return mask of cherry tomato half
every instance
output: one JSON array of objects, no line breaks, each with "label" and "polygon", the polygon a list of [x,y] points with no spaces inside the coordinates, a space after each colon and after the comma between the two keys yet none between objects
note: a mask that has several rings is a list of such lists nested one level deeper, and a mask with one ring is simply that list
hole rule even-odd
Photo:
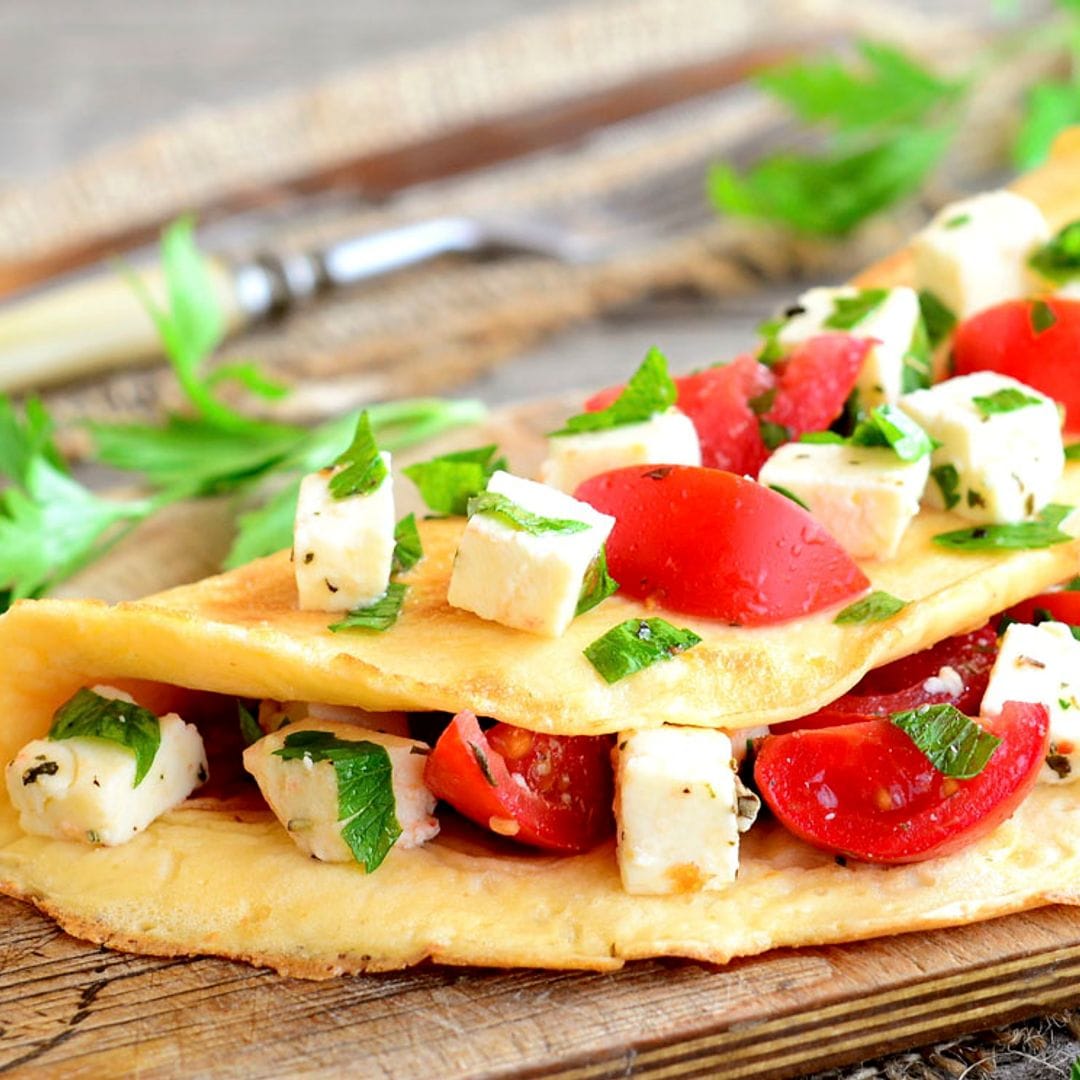
[{"label": "cherry tomato half", "polygon": [[1007,613],[1015,622],[1036,623],[1047,621],[1047,618],[1074,626],[1080,626],[1080,590],[1072,589],[1042,593],[1011,607]]},{"label": "cherry tomato half", "polygon": [[[1066,429],[1080,431],[1080,300],[1047,299],[1006,301],[979,313],[963,322],[957,330],[953,344],[953,369],[957,376],[983,370],[990,370],[1013,377],[1062,403],[1066,410]],[[1044,328],[1045,312],[1040,316],[1036,304],[1049,309],[1054,321]]]},{"label": "cherry tomato half", "polygon": [[635,466],[607,472],[582,483],[575,496],[617,519],[606,546],[609,570],[626,595],[655,602],[674,611],[717,618],[732,624],[751,626],[771,624],[824,609],[866,591],[869,581],[850,556],[810,514],[787,498],[751,480],[724,471],[688,466]]},{"label": "cherry tomato half", "polygon": [[901,729],[884,719],[768,736],[758,746],[754,772],[758,790],[782,824],[812,845],[864,861],[882,863],[914,862],[952,853],[993,830],[1010,816],[1035,783],[1048,747],[1049,717],[1044,705],[1006,702],[999,716],[978,721],[1002,740],[982,772],[968,780],[953,779],[939,772]]},{"label": "cherry tomato half", "polygon": [[464,711],[456,715],[440,737],[425,764],[424,781],[431,791],[477,824],[522,843],[553,851],[580,852],[591,849],[613,832],[613,775],[610,757],[612,738],[607,736],[559,736],[537,733],[500,723],[483,733],[473,712]]}]

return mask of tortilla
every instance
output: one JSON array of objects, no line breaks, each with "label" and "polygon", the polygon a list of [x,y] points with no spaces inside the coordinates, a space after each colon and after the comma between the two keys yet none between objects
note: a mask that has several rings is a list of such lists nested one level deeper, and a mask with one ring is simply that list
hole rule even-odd
[{"label": "tortilla", "polygon": [[[401,967],[429,958],[444,963],[609,970],[632,958],[673,954],[717,962],[774,948],[834,942],[972,921],[1051,902],[1080,903],[1080,785],[1039,786],[1007,824],[959,854],[910,866],[843,865],[770,823],[759,823],[743,840],[739,880],[724,892],[648,897],[623,892],[611,843],[574,858],[533,853],[444,816],[444,833],[422,849],[395,849],[370,877],[356,865],[318,863],[305,857],[256,797],[202,793],[120,848],[102,848],[22,834],[6,794],[0,797],[0,891],[31,901],[73,934],[113,946],[162,955],[206,953],[241,958],[305,978]],[[44,600],[18,603],[1,620],[0,751],[8,756],[47,729],[54,710],[81,685],[151,679],[144,692],[165,702],[177,686],[245,697],[316,701],[378,709],[473,711],[536,730],[582,735],[672,722],[737,729],[799,716],[839,696],[870,668],[981,624],[990,614],[1080,571],[1080,540],[1039,551],[961,554],[935,547],[930,537],[961,523],[951,514],[922,511],[893,560],[863,566],[875,586],[911,603],[884,623],[836,626],[835,611],[753,631],[671,615],[704,639],[693,650],[609,687],[582,657],[581,648],[623,619],[655,613],[618,595],[577,619],[563,638],[552,641],[505,628],[449,607],[444,596],[461,521],[431,521],[421,526],[426,558],[408,575],[409,595],[400,621],[384,634],[332,634],[327,613],[298,612],[288,553],[135,603]],[[1080,209],[1064,179],[1080,149],[1079,135],[1026,188],[1057,222]],[[1068,466],[1056,501],[1080,506],[1080,464]],[[900,256],[862,279],[899,282],[906,272]]]}]

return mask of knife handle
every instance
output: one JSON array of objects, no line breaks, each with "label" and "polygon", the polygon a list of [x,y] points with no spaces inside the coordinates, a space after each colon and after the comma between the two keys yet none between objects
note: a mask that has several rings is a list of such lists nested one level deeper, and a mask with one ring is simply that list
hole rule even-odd
[{"label": "knife handle", "polygon": [[[0,308],[0,392],[32,391],[47,385],[116,368],[161,355],[160,340],[152,321],[128,284],[116,272],[105,272],[43,291],[37,295],[18,299]],[[213,258],[206,261],[221,308],[226,334],[232,334],[249,320],[238,302],[232,271],[225,263]],[[141,279],[157,302],[164,304],[165,288],[161,268],[154,266],[138,270]]]}]

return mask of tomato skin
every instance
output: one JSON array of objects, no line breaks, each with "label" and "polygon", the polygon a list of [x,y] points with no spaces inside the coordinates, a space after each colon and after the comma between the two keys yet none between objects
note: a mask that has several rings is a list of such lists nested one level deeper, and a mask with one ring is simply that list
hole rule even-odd
[{"label": "tomato skin", "polygon": [[1049,715],[1044,705],[1006,702],[999,717],[980,719],[980,724],[1003,740],[981,773],[970,780],[956,780],[939,773],[905,733],[884,718],[765,737],[758,747],[754,770],[757,787],[777,818],[792,832],[816,847],[868,862],[892,864],[919,861],[953,853],[996,828],[1011,815],[1036,782],[1049,742]]},{"label": "tomato skin", "polygon": [[574,853],[590,850],[613,832],[613,778],[610,756],[612,738],[605,736],[561,736],[542,734],[500,723],[484,733],[473,713],[464,711],[456,715],[440,737],[425,764],[424,781],[431,791],[477,824],[490,829],[493,817],[502,826],[496,831],[517,841],[547,850]]},{"label": "tomato skin", "polygon": [[1009,608],[1007,614],[1017,622],[1035,623],[1045,620],[1042,612],[1048,612],[1054,620],[1074,626],[1080,625],[1080,590],[1063,590],[1040,594]]},{"label": "tomato skin", "polygon": [[583,482],[574,495],[617,520],[606,547],[609,570],[625,594],[657,603],[670,610],[720,619],[734,625],[755,626],[772,624],[827,608],[865,592],[870,582],[848,554],[806,511],[776,492],[730,472],[690,466],[634,466],[608,472]]},{"label": "tomato skin", "polygon": [[798,346],[775,367],[777,392],[773,405],[763,418],[786,427],[794,437],[807,432],[824,430],[840,415],[852,390],[866,356],[874,344],[872,339],[854,337],[845,333],[832,333],[815,336]]},{"label": "tomato skin", "polygon": [[[958,375],[989,370],[1013,377],[1062,403],[1066,410],[1066,428],[1073,431],[1080,430],[1080,301],[1053,298],[1005,301],[964,321],[957,330],[953,343],[953,371]],[[1055,323],[1039,333],[1035,330],[1032,319],[1032,303],[1045,303],[1055,315]]]},{"label": "tomato skin", "polygon": [[[862,721],[916,708],[921,705],[948,703],[970,716],[978,713],[997,653],[997,636],[993,620],[978,630],[946,639],[928,648],[869,672],[851,691],[813,714],[772,726],[775,735],[806,728],[817,728]],[[943,690],[928,692],[924,686],[926,680],[937,675],[944,666],[952,667],[961,677],[964,689],[957,695]]]}]

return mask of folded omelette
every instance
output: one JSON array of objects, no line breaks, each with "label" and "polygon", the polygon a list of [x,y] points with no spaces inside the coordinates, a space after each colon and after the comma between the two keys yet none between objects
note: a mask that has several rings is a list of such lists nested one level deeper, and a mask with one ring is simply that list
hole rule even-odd
[{"label": "folded omelette", "polygon": [[[846,862],[807,846],[773,822],[760,822],[743,838],[738,881],[723,891],[664,896],[631,896],[622,889],[612,841],[584,855],[559,856],[526,850],[445,815],[439,838],[421,848],[394,849],[371,876],[356,864],[322,863],[303,856],[240,772],[233,698],[305,701],[414,712],[467,710],[536,731],[579,736],[676,723],[734,730],[805,716],[852,688],[867,670],[984,623],[989,616],[1080,571],[1080,540],[1041,550],[959,554],[933,544],[930,537],[957,525],[954,515],[922,510],[892,560],[862,564],[874,587],[912,601],[887,622],[837,626],[831,612],[752,630],[679,616],[703,641],[678,659],[610,685],[598,677],[581,650],[615,623],[652,614],[642,603],[616,596],[576,619],[563,637],[549,640],[499,626],[447,605],[447,586],[462,519],[422,522],[423,560],[401,579],[410,586],[399,621],[383,634],[333,634],[325,612],[300,612],[288,552],[136,602],[21,601],[0,619],[0,751],[8,761],[26,742],[47,732],[54,711],[81,687],[105,684],[128,689],[155,711],[173,708],[200,725],[211,759],[211,785],[121,847],[102,847],[24,834],[6,793],[0,795],[0,891],[30,901],[76,937],[157,955],[210,954],[243,959],[303,978],[396,968],[430,959],[441,963],[611,970],[629,959],[670,954],[718,962],[775,948],[842,941],[978,920],[1051,902],[1080,903],[1080,785],[1040,785],[1006,824],[958,854],[909,866],[887,867]],[[1080,160],[1080,140],[1073,140],[1023,187],[1055,223],[1080,214],[1080,201],[1068,184]],[[900,255],[863,276],[862,284],[903,284],[908,267]],[[1080,507],[1080,464],[1069,464],[1055,501]]]}]

